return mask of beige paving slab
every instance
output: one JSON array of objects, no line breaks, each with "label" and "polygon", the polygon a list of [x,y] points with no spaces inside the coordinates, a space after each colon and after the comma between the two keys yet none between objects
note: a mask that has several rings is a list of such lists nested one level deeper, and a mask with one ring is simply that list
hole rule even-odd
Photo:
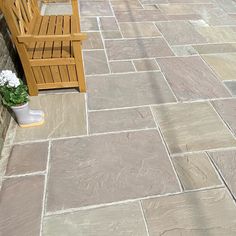
[{"label": "beige paving slab", "polygon": [[122,33],[125,38],[131,38],[148,37],[154,37],[161,36],[161,35],[154,23],[148,22],[135,23],[137,22],[133,23],[120,23],[120,28]]},{"label": "beige paving slab", "polygon": [[165,149],[157,130],[131,132],[105,135],[93,136],[83,138],[57,141],[52,143],[50,174],[48,182],[48,186],[47,211],[53,211],[112,202],[136,198],[153,195],[179,191],[179,186],[169,160]]},{"label": "beige paving slab", "polygon": [[18,127],[16,133],[15,142],[21,142],[37,140],[41,140],[50,138],[54,138],[75,136],[82,135],[86,134],[86,126],[85,103],[84,94],[77,93],[56,94],[43,95],[36,97],[31,97],[30,105],[32,108],[41,109],[45,112],[45,123],[41,126],[24,129]]},{"label": "beige paving slab", "polygon": [[41,171],[45,171],[46,170],[46,166],[48,154],[48,142],[43,142],[39,143],[35,143],[22,145],[15,145],[12,149],[9,159],[7,167],[6,174],[7,176],[12,175],[16,175],[29,173]]},{"label": "beige paving slab", "polygon": [[231,53],[233,54],[228,53],[226,54],[208,55],[202,55],[202,57],[209,65],[213,70],[219,77],[222,80],[236,80],[236,69],[235,65],[236,61],[236,53]]},{"label": "beige paving slab", "polygon": [[88,109],[93,110],[127,107],[164,103],[176,101],[162,74],[159,72],[141,72],[139,73],[120,74],[112,75],[98,76],[94,76],[87,78],[88,98]]},{"label": "beige paving slab", "polygon": [[134,130],[141,129],[152,128],[156,127],[150,108],[135,108],[133,109],[123,109],[106,111],[94,112],[89,112],[89,125],[90,133],[98,133],[118,131],[127,130]]},{"label": "beige paving slab", "polygon": [[110,66],[112,74],[113,73],[118,73],[131,72],[133,71],[134,73],[135,69],[131,61],[113,61],[115,62],[110,62]]},{"label": "beige paving slab", "polygon": [[102,49],[104,48],[100,32],[89,32],[87,33],[88,39],[83,42],[83,49]]},{"label": "beige paving slab", "polygon": [[199,33],[195,30],[194,26],[192,25],[187,21],[175,21],[173,22],[157,22],[156,25],[170,45],[177,45],[194,44],[205,43],[206,39]]},{"label": "beige paving slab", "polygon": [[105,43],[105,47],[107,51],[108,59],[111,60],[118,60],[137,59],[153,57],[171,56],[174,54],[173,53],[163,38],[146,38],[144,39],[136,39],[114,40],[107,40]]},{"label": "beige paving slab", "polygon": [[236,196],[236,175],[235,171],[236,165],[236,151],[234,150],[225,150],[227,151],[209,152],[209,153],[220,172],[226,182],[232,193]]},{"label": "beige paving slab", "polygon": [[9,179],[4,181],[3,186],[0,197],[0,221],[1,235],[4,236],[22,235],[27,236],[38,236],[40,232],[41,215],[42,211],[42,205],[44,186],[44,176],[31,176],[29,177],[25,177]]},{"label": "beige paving slab", "polygon": [[221,27],[217,27],[211,26],[213,27],[197,26],[199,27],[195,27],[195,28],[199,34],[200,34],[205,38],[208,43],[229,43],[236,42],[236,31],[234,31],[233,27],[226,27],[228,26]]},{"label": "beige paving slab", "polygon": [[107,59],[104,50],[93,50],[89,51],[84,51],[83,54],[84,65],[85,73],[86,75],[101,74],[105,74],[109,73],[109,71]]},{"label": "beige paving slab", "polygon": [[175,94],[179,100],[184,101],[213,98],[226,97],[230,97],[230,94],[219,80],[211,70],[204,62],[199,56],[193,56],[189,57],[180,57],[166,58],[156,59],[161,69]]},{"label": "beige paving slab", "polygon": [[44,231],[43,236],[83,236],[87,235],[92,236],[134,236],[147,236],[147,235],[142,215],[138,202],[133,203],[125,204],[106,207],[90,210],[83,211],[79,211],[69,214],[65,214],[56,216],[46,217],[44,223]]},{"label": "beige paving slab", "polygon": [[236,81],[224,81],[224,83],[230,91],[233,96],[235,96],[236,94]]},{"label": "beige paving slab", "polygon": [[143,59],[139,60],[134,60],[133,62],[135,67],[137,71],[151,71],[160,70],[159,66],[158,65],[154,59]]},{"label": "beige paving slab", "polygon": [[200,102],[202,103],[186,103],[169,105],[165,105],[153,107],[155,117],[159,123],[162,133],[171,153],[173,154],[185,152],[198,151],[210,149],[214,149],[226,147],[236,147],[236,141],[230,132],[223,123],[209,104]]},{"label": "beige paving slab", "polygon": [[163,235],[174,236],[179,235],[194,236],[211,235],[218,236],[223,235],[232,236],[236,234],[236,208],[232,198],[225,189],[216,189],[212,190],[180,194],[175,196],[170,196],[147,200],[143,201],[144,214],[146,218],[150,236],[159,235]]},{"label": "beige paving slab", "polygon": [[228,100],[223,100],[213,101],[212,103],[214,107],[224,121],[235,135],[236,135],[236,99],[230,99]]},{"label": "beige paving slab", "polygon": [[185,190],[190,190],[204,188],[213,186],[222,185],[222,183],[218,177],[217,174],[205,153],[201,153],[197,154],[188,154],[180,156],[173,157],[172,159],[176,170],[182,184]]},{"label": "beige paving slab", "polygon": [[220,44],[214,44],[196,45],[191,46],[200,54],[207,54],[224,53],[236,53],[236,43],[224,43]]}]

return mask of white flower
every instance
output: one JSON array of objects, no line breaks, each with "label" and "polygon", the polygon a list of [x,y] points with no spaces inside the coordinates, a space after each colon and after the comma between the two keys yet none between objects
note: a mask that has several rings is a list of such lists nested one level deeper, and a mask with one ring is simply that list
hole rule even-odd
[{"label": "white flower", "polygon": [[20,81],[19,78],[17,78],[16,74],[9,70],[3,70],[0,74],[0,86],[4,86],[6,83],[8,87],[18,87],[20,85]]}]

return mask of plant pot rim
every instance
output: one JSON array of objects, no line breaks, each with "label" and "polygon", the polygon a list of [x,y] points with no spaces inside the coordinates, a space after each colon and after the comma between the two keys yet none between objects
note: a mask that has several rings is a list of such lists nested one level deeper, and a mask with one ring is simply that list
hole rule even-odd
[{"label": "plant pot rim", "polygon": [[25,103],[21,105],[15,106],[11,106],[11,108],[15,109],[24,107],[28,105],[28,102]]}]

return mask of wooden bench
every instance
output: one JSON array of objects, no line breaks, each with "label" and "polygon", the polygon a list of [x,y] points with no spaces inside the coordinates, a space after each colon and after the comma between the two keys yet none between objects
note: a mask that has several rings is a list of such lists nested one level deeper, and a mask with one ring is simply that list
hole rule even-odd
[{"label": "wooden bench", "polygon": [[71,0],[73,15],[45,16],[40,15],[37,0],[0,0],[1,9],[11,32],[13,42],[16,47],[22,63],[29,90],[30,95],[34,96],[38,94],[38,90],[60,88],[79,87],[80,92],[86,92],[81,47],[81,42],[88,36],[80,31],[80,22],[78,4],[77,0]]}]

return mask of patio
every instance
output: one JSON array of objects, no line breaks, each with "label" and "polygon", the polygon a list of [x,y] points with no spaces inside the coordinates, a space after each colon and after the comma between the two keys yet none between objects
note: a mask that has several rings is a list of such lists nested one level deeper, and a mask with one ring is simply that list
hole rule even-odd
[{"label": "patio", "polygon": [[[36,128],[20,129],[12,119],[0,164],[1,184],[0,207],[0,235],[7,236],[165,236],[197,236],[236,235],[236,66],[236,1],[230,0],[80,0],[81,30],[88,33],[88,40],[83,43],[83,54],[87,87],[87,95],[72,89],[44,91],[37,97],[31,97],[31,107],[43,109],[46,115],[44,125]],[[71,13],[69,4],[56,3],[44,6],[42,10],[44,14]]]}]

